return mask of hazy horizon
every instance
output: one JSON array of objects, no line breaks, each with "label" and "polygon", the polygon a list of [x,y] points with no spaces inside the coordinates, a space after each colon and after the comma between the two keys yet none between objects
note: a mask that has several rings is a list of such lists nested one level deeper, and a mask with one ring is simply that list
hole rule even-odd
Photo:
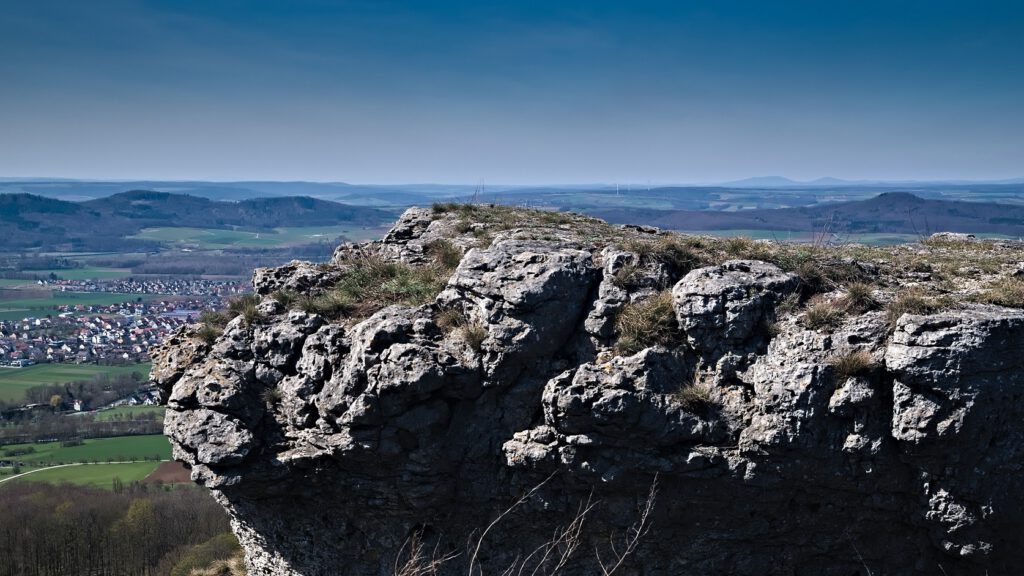
[{"label": "hazy horizon", "polygon": [[286,184],[291,182],[309,184],[378,187],[457,187],[510,188],[553,187],[576,188],[621,186],[623,190],[630,188],[707,187],[751,185],[758,185],[755,181],[777,179],[788,180],[790,183],[765,184],[766,187],[791,185],[796,186],[870,186],[874,185],[927,184],[945,185],[962,183],[997,185],[1002,184],[1024,184],[1024,177],[991,179],[877,179],[869,178],[852,180],[840,179],[829,176],[799,180],[777,175],[747,177],[724,181],[708,182],[544,182],[529,183],[476,181],[472,182],[438,182],[424,181],[372,182],[329,180],[290,179],[286,180],[241,178],[237,179],[201,179],[184,177],[171,179],[151,178],[79,178],[71,176],[0,176],[0,182],[27,182],[120,183],[153,182],[158,183],[191,183],[230,184],[263,183]]},{"label": "hazy horizon", "polygon": [[1007,1],[912,0],[766,3],[749,0],[620,3],[598,0],[427,3],[307,0],[286,3],[229,1],[113,0],[97,5],[70,1],[40,0],[9,4],[0,23],[0,72],[6,83],[0,99],[0,174],[95,180],[296,181],[380,184],[438,183],[514,185],[633,184],[710,184],[778,174],[802,182],[819,178],[898,181],[999,180],[1024,177],[1024,117],[1017,108],[1024,97],[1023,3]]}]

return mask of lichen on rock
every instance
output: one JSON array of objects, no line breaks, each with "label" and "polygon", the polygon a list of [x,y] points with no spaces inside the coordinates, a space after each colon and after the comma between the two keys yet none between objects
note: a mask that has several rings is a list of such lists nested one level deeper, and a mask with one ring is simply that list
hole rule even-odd
[{"label": "lichen on rock", "polygon": [[[407,211],[381,242],[342,245],[328,264],[293,263],[253,275],[259,302],[205,340],[197,328],[184,328],[155,353],[154,375],[168,408],[165,429],[179,457],[229,511],[251,575],[390,575],[437,560],[437,574],[487,573],[601,574],[622,560],[617,572],[636,574],[954,574],[1013,573],[1024,561],[1024,413],[1024,311],[993,304],[992,292],[1015,279],[1024,251],[1019,244],[940,237],[912,248],[813,247],[674,236],[644,227],[616,227],[582,216],[496,207],[445,205]],[[626,310],[662,315],[649,321],[673,337],[634,341],[635,354],[618,345],[617,319]],[[817,293],[815,306],[834,306],[836,323],[826,330],[807,326],[800,306]],[[854,281],[880,305],[898,301],[886,311],[850,304],[847,288]],[[351,281],[367,261],[388,271],[376,287],[366,276]],[[989,272],[962,278],[948,273],[965,267],[964,259]],[[665,306],[635,307],[654,298],[665,298]]]}]

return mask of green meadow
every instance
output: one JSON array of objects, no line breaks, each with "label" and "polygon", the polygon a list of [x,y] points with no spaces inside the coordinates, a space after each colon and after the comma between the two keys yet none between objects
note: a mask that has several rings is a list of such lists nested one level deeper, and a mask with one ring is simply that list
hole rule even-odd
[{"label": "green meadow", "polygon": [[130,420],[146,414],[155,414],[158,420],[162,419],[166,409],[162,406],[122,406],[93,413],[98,421],[126,420]]},{"label": "green meadow", "polygon": [[[170,460],[171,452],[170,443],[164,435],[152,435],[124,436],[109,438],[85,439],[82,445],[65,447],[58,442],[7,445],[0,447],[0,457],[14,459],[31,467],[42,467],[70,463],[146,460]],[[33,453],[15,456],[5,457],[4,452],[33,448]]]},{"label": "green meadow", "polygon": [[30,274],[35,275],[41,278],[46,278],[53,274],[59,279],[70,280],[106,280],[124,278],[132,276],[131,270],[126,268],[110,268],[86,266],[88,267],[64,269],[30,270],[23,271],[24,274]]},{"label": "green meadow", "polygon": [[135,301],[139,299],[146,300],[160,299],[161,295],[147,294],[129,294],[94,292],[71,292],[53,291],[50,297],[20,298],[7,298],[0,301],[0,309],[37,310],[48,310],[57,306],[68,305],[108,305]]},{"label": "green meadow", "polygon": [[109,490],[113,488],[113,478],[118,478],[125,484],[135,481],[141,481],[149,475],[159,466],[160,462],[133,462],[131,463],[105,464],[89,464],[60,467],[42,470],[21,477],[10,482],[26,482],[60,484],[67,483]]},{"label": "green meadow", "polygon": [[26,390],[39,385],[61,384],[81,380],[90,380],[98,375],[105,374],[112,376],[123,374],[139,373],[142,378],[147,380],[151,366],[150,362],[124,366],[105,366],[90,364],[40,364],[23,368],[0,367],[0,400],[10,402],[18,402],[23,400]]},{"label": "green meadow", "polygon": [[299,245],[326,241],[333,243],[341,236],[352,241],[370,240],[380,238],[386,232],[386,228],[376,227],[366,228],[354,225],[337,225],[339,226],[278,228],[271,231],[256,232],[220,229],[177,227],[164,227],[144,229],[132,238],[157,241],[177,245],[206,249],[220,249],[234,247],[278,247]]}]

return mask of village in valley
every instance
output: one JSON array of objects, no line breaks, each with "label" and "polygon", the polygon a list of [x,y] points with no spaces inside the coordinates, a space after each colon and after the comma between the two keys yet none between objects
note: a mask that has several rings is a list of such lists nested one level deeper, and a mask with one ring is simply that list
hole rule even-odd
[{"label": "village in valley", "polygon": [[[25,367],[41,363],[77,363],[124,364],[148,362],[150,348],[162,342],[168,334],[194,319],[203,311],[223,307],[225,299],[245,292],[240,282],[198,280],[160,281],[125,280],[114,282],[69,281],[39,282],[42,286],[57,287],[59,291],[83,295],[89,293],[120,294],[125,301],[111,304],[61,304],[28,311],[33,314],[20,319],[0,320],[0,366]],[[157,298],[141,298],[142,294]]]},{"label": "village in valley", "polygon": [[[214,278],[129,275],[129,271],[73,268],[43,272],[9,271],[0,280],[0,482],[14,480],[86,483],[140,482],[153,475],[169,481],[188,481],[188,473],[170,459],[170,447],[161,433],[163,412],[156,388],[149,382],[150,351],[181,327],[196,320],[202,313],[224,308],[229,300],[250,290],[245,278]],[[77,466],[89,464],[87,473]]]}]

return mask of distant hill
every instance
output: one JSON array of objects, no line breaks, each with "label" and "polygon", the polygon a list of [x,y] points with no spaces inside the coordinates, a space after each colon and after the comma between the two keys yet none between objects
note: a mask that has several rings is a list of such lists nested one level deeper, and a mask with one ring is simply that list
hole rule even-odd
[{"label": "distant hill", "polygon": [[709,230],[754,229],[801,232],[817,232],[828,230],[833,232],[927,234],[940,231],[1004,234],[1014,236],[1024,235],[1024,206],[989,203],[924,199],[909,193],[892,192],[881,194],[868,200],[791,208],[750,210],[726,212],[716,211],[620,209],[594,210],[587,212],[615,223],[643,223],[674,230]]},{"label": "distant hill", "polygon": [[77,203],[27,194],[0,194],[0,243],[8,249],[40,248],[49,250],[96,251],[151,248],[151,243],[126,238],[148,227],[172,227],[225,228],[260,231],[281,227],[322,226],[345,224],[372,226],[387,222],[395,218],[392,212],[305,197],[282,197],[249,199],[238,202],[220,202],[194,196],[141,190],[133,190],[94,200]]},{"label": "distant hill", "polygon": [[783,187],[801,185],[802,183],[791,179],[779,176],[764,176],[760,177],[753,177],[729,182],[721,183],[722,187],[746,188],[749,187]]},{"label": "distant hill", "polygon": [[217,200],[233,201],[269,197],[305,196],[357,205],[388,206],[397,202],[403,205],[421,204],[449,198],[453,196],[472,193],[474,185],[451,186],[431,185],[360,185],[337,182],[307,182],[299,181],[285,182],[263,181],[219,182],[195,181],[81,181],[65,179],[28,179],[0,178],[0,193],[24,193],[71,201],[84,201],[107,197],[129,190],[145,190],[183,194]]}]

